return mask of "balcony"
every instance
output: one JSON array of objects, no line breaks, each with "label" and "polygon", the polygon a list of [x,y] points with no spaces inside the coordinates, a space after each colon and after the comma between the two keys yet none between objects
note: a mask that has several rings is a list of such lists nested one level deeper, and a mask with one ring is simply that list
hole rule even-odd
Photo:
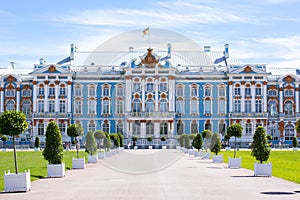
[{"label": "balcony", "polygon": [[67,113],[33,113],[33,118],[70,118],[71,116],[71,114]]},{"label": "balcony", "polygon": [[175,115],[175,112],[132,112],[130,113],[126,113],[125,116],[127,119],[136,120],[148,120],[155,119],[170,120],[174,119]]},{"label": "balcony", "polygon": [[268,117],[268,113],[229,113],[229,117],[232,118],[247,118],[251,117],[256,118],[266,118]]}]

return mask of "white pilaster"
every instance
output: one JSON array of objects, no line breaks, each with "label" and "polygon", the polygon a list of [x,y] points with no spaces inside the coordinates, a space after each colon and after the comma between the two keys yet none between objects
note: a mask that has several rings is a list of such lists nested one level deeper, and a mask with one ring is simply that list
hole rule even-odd
[{"label": "white pilaster", "polygon": [[245,112],[245,86],[243,83],[241,86],[241,112]]},{"label": "white pilaster", "polygon": [[142,79],[141,86],[142,92],[141,96],[142,94],[142,112],[145,112],[145,79]]},{"label": "white pilaster", "polygon": [[68,89],[67,94],[68,92],[67,100],[68,108],[67,109],[68,114],[69,113],[73,112],[71,110],[72,100],[71,89],[72,85],[71,87],[71,81],[69,84],[68,82],[67,91]]},{"label": "white pilaster", "polygon": [[267,111],[267,103],[268,105],[267,98],[267,84],[264,84],[263,87],[263,112],[266,113]]},{"label": "white pilaster", "polygon": [[37,106],[36,104],[37,102],[37,88],[35,83],[33,83],[33,92],[32,90],[33,94],[33,113],[36,113],[37,109],[36,110]]},{"label": "white pilaster", "polygon": [[255,112],[255,85],[253,84],[251,84],[251,108],[252,112]]},{"label": "white pilaster", "polygon": [[299,113],[299,87],[296,87],[295,90],[295,109],[296,113]]},{"label": "white pilaster", "polygon": [[16,96],[17,94],[16,106],[16,110],[19,111],[20,111],[20,87],[21,86],[17,85],[17,89]]},{"label": "white pilaster", "polygon": [[49,92],[49,88],[48,84],[45,84],[44,95],[44,111],[47,112],[48,112],[48,103],[49,105],[48,100]]},{"label": "white pilaster", "polygon": [[175,90],[176,92],[175,83],[175,77],[173,78],[174,77],[169,77],[169,111],[171,112],[175,112]]},{"label": "white pilaster", "polygon": [[146,138],[146,123],[141,123],[141,133],[140,137],[142,138]]},{"label": "white pilaster", "polygon": [[0,94],[1,98],[0,96],[1,100],[0,98],[0,111],[1,113],[4,112],[4,91],[3,87],[5,86],[1,85],[1,89]]},{"label": "white pilaster", "polygon": [[155,122],[154,125],[154,138],[160,138],[160,123],[159,122]]},{"label": "white pilaster", "polygon": [[126,99],[125,104],[125,111],[127,112],[131,112],[131,105],[132,99],[131,101],[132,93],[132,83],[131,78],[126,77],[125,86],[126,95],[125,96]]},{"label": "white pilaster", "polygon": [[59,105],[60,107],[59,102],[59,84],[56,84],[55,87],[55,112],[59,112]]},{"label": "white pilaster", "polygon": [[279,86],[279,112],[282,113],[283,113],[283,86],[281,83]]},{"label": "white pilaster", "polygon": [[155,112],[158,112],[158,94],[159,86],[158,79],[155,79],[155,85],[154,83],[155,91]]},{"label": "white pilaster", "polygon": [[232,99],[233,95],[233,88],[232,83],[229,83],[229,96],[228,101],[229,99],[229,112],[231,113],[233,110],[232,104],[233,98]]}]

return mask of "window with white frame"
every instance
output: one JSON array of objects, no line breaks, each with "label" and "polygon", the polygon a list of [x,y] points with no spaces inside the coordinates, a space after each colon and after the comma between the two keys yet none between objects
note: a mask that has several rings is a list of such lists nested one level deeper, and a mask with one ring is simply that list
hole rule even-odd
[{"label": "window with white frame", "polygon": [[184,100],[176,100],[176,113],[179,114],[184,114]]},{"label": "window with white frame", "polygon": [[133,112],[137,113],[141,112],[141,104],[139,99],[134,99],[133,104]]},{"label": "window with white frame", "polygon": [[221,97],[225,97],[226,96],[226,92],[225,87],[221,87],[223,86],[219,87],[219,96]]},{"label": "window with white frame", "polygon": [[11,100],[8,100],[6,103],[6,110],[15,110],[15,102]]},{"label": "window with white frame", "polygon": [[139,82],[134,82],[133,85],[132,91],[135,92],[140,92],[141,90],[141,86]]},{"label": "window with white frame", "polygon": [[49,113],[54,113],[55,111],[55,100],[49,100],[49,110],[48,108]]},{"label": "window with white frame", "polygon": [[255,103],[255,112],[260,113],[262,112],[262,100],[256,100]]},{"label": "window with white frame", "polygon": [[221,120],[219,124],[219,133],[223,135],[224,137],[226,130],[226,126],[224,122],[224,121]]},{"label": "window with white frame", "polygon": [[95,132],[96,128],[96,126],[94,122],[92,121],[93,122],[89,122],[88,127],[88,131]]},{"label": "window with white frame", "polygon": [[204,96],[211,96],[211,88],[209,87],[205,87],[204,92]]},{"label": "window with white frame", "polygon": [[262,88],[260,87],[256,87],[255,90],[255,95],[258,96],[262,95]]},{"label": "window with white frame", "polygon": [[277,96],[277,91],[275,90],[269,90],[268,93],[269,96]]},{"label": "window with white frame", "polygon": [[88,113],[91,114],[96,114],[96,101],[94,100],[89,100],[88,103]]},{"label": "window with white frame", "polygon": [[251,100],[245,100],[245,113],[251,113],[252,108],[251,105]]},{"label": "window with white frame", "polygon": [[37,126],[38,130],[38,134],[39,136],[43,136],[44,134],[44,123],[38,123],[38,128]]},{"label": "window with white frame", "polygon": [[116,114],[124,114],[124,101],[122,100],[117,100],[116,107]]},{"label": "window with white frame", "polygon": [[110,114],[110,101],[108,100],[103,100],[102,107],[102,114]]},{"label": "window with white frame", "polygon": [[82,96],[82,88],[80,86],[76,86],[75,89],[75,96]]},{"label": "window with white frame", "polygon": [[66,135],[66,124],[64,123],[59,123],[59,129],[62,135]]},{"label": "window with white frame", "polygon": [[105,96],[109,96],[110,92],[109,93],[109,88],[107,87],[103,87],[102,90],[102,95]]},{"label": "window with white frame", "polygon": [[196,87],[192,87],[191,90],[191,96],[196,97],[198,96],[198,88]]},{"label": "window with white frame", "polygon": [[183,97],[184,95],[184,88],[182,87],[177,87],[176,90],[176,95],[179,97]]},{"label": "window with white frame", "polygon": [[117,92],[116,96],[120,97],[124,96],[124,88],[120,86],[117,87]]},{"label": "window with white frame", "polygon": [[272,116],[276,116],[278,114],[277,107],[277,102],[274,100],[270,100],[272,101],[269,101],[268,105],[269,115]]},{"label": "window with white frame", "polygon": [[294,136],[294,129],[293,125],[289,125],[291,124],[287,125],[286,124],[285,131],[285,140],[292,140],[292,139]]},{"label": "window with white frame", "polygon": [[78,114],[82,114],[82,104],[81,100],[75,100],[74,105],[74,110],[75,112],[73,113]]},{"label": "window with white frame", "polygon": [[39,87],[38,90],[38,95],[44,95],[44,87]]},{"label": "window with white frame", "polygon": [[154,83],[147,83],[146,86],[146,90],[147,92],[151,92],[154,91]]},{"label": "window with white frame", "polygon": [[60,94],[61,96],[65,96],[66,94],[66,88],[64,87],[60,87]]},{"label": "window with white frame", "polygon": [[94,86],[90,86],[89,89],[89,96],[96,96],[96,88]]},{"label": "window with white frame", "polygon": [[252,124],[251,123],[247,123],[245,129],[245,135],[247,136],[251,136],[252,134]]},{"label": "window with white frame", "polygon": [[222,114],[226,114],[226,103],[224,99],[220,99],[219,102],[218,106],[219,110],[219,114],[224,115]]},{"label": "window with white frame", "polygon": [[140,122],[134,122],[132,127],[132,131],[133,135],[139,135],[141,132],[141,126]]},{"label": "window with white frame", "polygon": [[161,82],[160,85],[159,90],[162,91],[167,91],[168,89],[167,83],[165,82]]},{"label": "window with white frame", "polygon": [[239,100],[234,100],[234,112],[237,113],[241,112],[241,101]]},{"label": "window with white frame", "polygon": [[199,114],[199,110],[198,101],[196,100],[191,100],[190,104],[191,114],[192,115],[198,115]]},{"label": "window with white frame", "polygon": [[208,99],[204,101],[204,114],[211,114],[211,101],[212,100]]},{"label": "window with white frame", "polygon": [[212,126],[211,123],[207,122],[206,121],[204,128],[206,130],[212,130]]},{"label": "window with white frame", "polygon": [[193,121],[195,122],[191,123],[191,134],[195,134],[198,133],[198,126],[197,122]]},{"label": "window with white frame", "polygon": [[24,100],[26,101],[23,101],[22,107],[22,111],[25,115],[29,115],[31,112],[31,102],[28,100]]},{"label": "window with white frame", "polygon": [[293,107],[293,102],[291,101],[286,101],[284,105],[284,111],[285,115],[290,116],[292,116],[294,114]]},{"label": "window with white frame", "polygon": [[103,126],[103,131],[107,133],[110,133],[110,124],[108,123],[104,123]]},{"label": "window with white frame", "polygon": [[116,132],[119,133],[123,134],[123,124],[122,123],[118,123],[116,127]]},{"label": "window with white frame", "polygon": [[59,103],[59,112],[61,113],[65,113],[66,111],[66,101],[64,100],[60,100]]},{"label": "window with white frame", "polygon": [[285,96],[294,96],[294,91],[290,89],[288,89],[284,91]]},{"label": "window with white frame", "polygon": [[279,129],[275,126],[269,126],[269,132],[272,137],[272,140],[278,140],[279,138],[279,134],[277,130]]},{"label": "window with white frame", "polygon": [[151,113],[155,112],[154,111],[154,106],[155,108],[154,101],[155,100],[149,99],[146,101],[146,112]]},{"label": "window with white frame", "polygon": [[168,108],[167,101],[166,99],[161,99],[159,105],[159,111],[162,112],[168,112]]},{"label": "window with white frame", "polygon": [[38,111],[39,113],[43,113],[44,111],[44,100],[38,100]]},{"label": "window with white frame", "polygon": [[166,122],[162,122],[161,124],[160,122],[160,135],[167,135],[168,133],[168,126]]},{"label": "window with white frame", "polygon": [[55,94],[55,87],[49,87],[49,94],[50,96],[54,96]]},{"label": "window with white frame", "polygon": [[149,135],[153,135],[154,133],[154,123],[153,123],[149,122],[151,123],[146,123],[146,134]]},{"label": "window with white frame", "polygon": [[31,95],[31,90],[29,89],[26,89],[22,90],[22,96],[25,97],[30,97]]},{"label": "window with white frame", "polygon": [[239,87],[235,87],[234,90],[234,94],[235,96],[239,96],[241,92],[240,93],[240,88]]},{"label": "window with white frame", "polygon": [[6,89],[5,92],[5,96],[8,97],[14,97],[15,95],[15,89]]},{"label": "window with white frame", "polygon": [[246,87],[245,90],[245,96],[251,96],[251,88],[250,87]]},{"label": "window with white frame", "polygon": [[180,120],[177,124],[177,134],[180,135],[184,133],[184,123],[181,121]]}]

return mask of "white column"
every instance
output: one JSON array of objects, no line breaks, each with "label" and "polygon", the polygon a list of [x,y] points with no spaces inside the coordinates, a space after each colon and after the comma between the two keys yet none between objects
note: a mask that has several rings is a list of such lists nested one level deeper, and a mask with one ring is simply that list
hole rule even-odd
[{"label": "white column", "polygon": [[155,112],[158,112],[158,96],[159,84],[158,79],[155,79],[155,85],[154,83],[155,89]]},{"label": "white column", "polygon": [[44,97],[44,111],[47,112],[48,112],[48,100],[49,92],[48,94],[49,90],[48,87],[49,89],[48,84],[45,84]]},{"label": "white column", "polygon": [[170,137],[173,137],[174,135],[174,130],[173,132],[174,128],[174,122],[173,120],[170,124],[170,128],[169,133],[170,131]]},{"label": "white column", "polygon": [[241,86],[241,112],[245,112],[245,86],[243,83]]},{"label": "white column", "polygon": [[175,85],[175,77],[169,77],[169,111],[171,112],[175,112],[175,90],[176,92]]},{"label": "white column", "polygon": [[170,123],[168,121],[167,123],[167,133],[168,133],[167,137],[171,137],[170,127]]},{"label": "white column", "polygon": [[142,95],[141,93],[142,96],[142,112],[145,112],[145,81],[143,78],[141,83]]},{"label": "white column", "polygon": [[229,83],[229,97],[228,98],[229,102],[228,100],[229,104],[229,112],[231,113],[233,110],[232,106],[232,102],[233,98],[232,99],[233,95],[233,90],[232,86],[233,88],[232,83]]},{"label": "white column", "polygon": [[154,137],[156,138],[160,138],[160,123],[159,122],[155,122],[154,125]]},{"label": "white column", "polygon": [[295,112],[298,113],[299,113],[299,87],[296,87],[295,90]]},{"label": "white column", "polygon": [[125,85],[125,89],[126,93],[125,98],[126,99],[125,102],[125,111],[127,112],[131,112],[131,103],[132,99],[131,101],[132,91],[132,84],[131,77],[126,77]]},{"label": "white column", "polygon": [[263,106],[263,112],[266,113],[267,113],[267,104],[268,106],[267,97],[267,84],[264,83],[263,88],[263,104],[264,108]]},{"label": "white column", "polygon": [[251,108],[252,112],[255,112],[255,85],[253,84],[251,84]]},{"label": "white column", "polygon": [[71,93],[71,86],[72,88],[71,82],[68,82],[68,87],[67,88],[68,92],[66,93],[68,93],[67,100],[68,105],[67,112],[70,113],[71,113],[72,98]]},{"label": "white column", "polygon": [[16,108],[17,111],[20,111],[20,86],[18,85],[16,89],[17,91],[16,95],[17,94]]},{"label": "white column", "polygon": [[59,112],[59,105],[60,107],[59,102],[59,82],[57,82],[55,86],[55,112]]},{"label": "white column", "polygon": [[279,112],[282,113],[283,113],[283,88],[282,84],[280,84],[279,89]]},{"label": "white column", "polygon": [[1,98],[0,96],[1,99],[0,100],[0,111],[1,113],[4,112],[4,90],[3,85],[1,85],[1,89],[0,94]]},{"label": "white column", "polygon": [[36,113],[37,109],[36,110],[37,106],[37,88],[35,83],[37,82],[34,82],[33,85],[33,92],[32,90],[33,94],[33,113]]},{"label": "white column", "polygon": [[146,123],[141,123],[141,133],[140,137],[142,138],[146,138]]}]

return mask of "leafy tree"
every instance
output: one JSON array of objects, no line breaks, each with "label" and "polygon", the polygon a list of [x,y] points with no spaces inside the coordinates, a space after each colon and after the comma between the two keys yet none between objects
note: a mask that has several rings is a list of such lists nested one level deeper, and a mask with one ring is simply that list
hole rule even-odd
[{"label": "leafy tree", "polygon": [[183,134],[184,147],[188,149],[188,147],[189,149],[191,145],[190,142],[189,135],[187,134]]},{"label": "leafy tree", "polygon": [[152,141],[152,137],[150,135],[147,139],[148,142],[151,142]]},{"label": "leafy tree", "polygon": [[164,136],[160,138],[162,142],[166,141],[166,137]]},{"label": "leafy tree", "polygon": [[243,127],[239,124],[234,124],[230,125],[227,129],[227,134],[231,137],[235,137],[235,145],[234,154],[234,158],[236,158],[236,139],[241,137],[242,135]]},{"label": "leafy tree", "polygon": [[108,150],[109,152],[109,148],[110,150],[112,143],[111,145],[110,135],[107,133],[105,133],[105,136],[103,141],[103,145],[107,152]]},{"label": "leafy tree", "polygon": [[35,148],[39,148],[40,144],[40,142],[39,137],[36,137],[35,139],[35,143],[34,144]]},{"label": "leafy tree", "polygon": [[227,133],[224,137],[225,144],[227,145],[230,139],[230,135],[228,134]]},{"label": "leafy tree", "polygon": [[183,147],[184,147],[184,142],[183,138],[184,140],[184,135],[180,135],[177,139],[177,141],[178,141],[180,146]]},{"label": "leafy tree", "polygon": [[190,140],[193,141],[195,139],[196,135],[197,134],[190,134],[188,135]]},{"label": "leafy tree", "polygon": [[15,168],[16,174],[18,174],[18,170],[17,159],[15,144],[15,137],[20,134],[24,132],[27,129],[28,125],[26,121],[26,115],[20,111],[10,110],[3,112],[0,116],[0,133],[2,134],[9,135],[13,137],[13,141],[14,157]]},{"label": "leafy tree", "polygon": [[132,136],[133,146],[133,148],[136,144],[136,142],[138,138],[136,136]]},{"label": "leafy tree", "polygon": [[119,138],[120,143],[120,147],[124,147],[124,138],[122,134],[121,133],[117,133],[117,135]]},{"label": "leafy tree", "polygon": [[58,126],[56,122],[52,121],[47,125],[46,132],[46,140],[45,147],[43,153],[44,158],[48,161],[49,164],[61,164],[63,159],[63,153],[62,136]]},{"label": "leafy tree", "polygon": [[251,155],[255,157],[256,159],[257,160],[261,162],[259,163],[263,163],[265,161],[267,161],[270,155],[270,152],[271,150],[269,145],[268,142],[265,129],[261,126],[258,126],[255,131],[253,138],[253,141],[251,147]]},{"label": "leafy tree", "polygon": [[293,137],[292,142],[292,144],[294,148],[298,147],[298,142],[297,137]]},{"label": "leafy tree", "polygon": [[78,136],[82,136],[84,133],[84,131],[81,125],[77,124],[72,124],[68,127],[67,131],[67,135],[70,137],[74,138],[75,140],[76,149],[77,153],[77,160],[79,156],[78,155],[79,146],[77,138]]},{"label": "leafy tree", "polygon": [[300,133],[300,119],[298,119],[296,123],[296,129],[297,133]]},{"label": "leafy tree", "polygon": [[9,138],[5,135],[4,134],[1,138],[1,140],[3,143],[3,148],[5,148],[5,143],[8,139]]},{"label": "leafy tree", "polygon": [[119,138],[117,134],[109,134],[110,138],[113,142],[115,148],[121,147],[120,146],[120,142]]},{"label": "leafy tree", "polygon": [[207,152],[207,147],[209,144],[212,136],[212,132],[210,130],[206,129],[207,130],[203,130],[201,134],[202,134],[202,138],[204,139],[205,149]]},{"label": "leafy tree", "polygon": [[95,130],[94,137],[98,140],[97,147],[99,150],[100,148],[101,139],[102,141],[105,137],[105,132],[101,130],[97,130],[96,132]]},{"label": "leafy tree", "polygon": [[93,132],[89,131],[86,136],[86,144],[85,149],[86,147],[86,152],[91,155],[94,155],[97,151],[96,141],[94,136]]},{"label": "leafy tree", "polygon": [[221,142],[220,137],[218,133],[214,133],[212,137],[210,146],[210,150],[213,152],[217,155],[221,150],[222,145]]},{"label": "leafy tree", "polygon": [[200,133],[199,133],[197,134],[196,135],[196,136],[192,142],[192,146],[198,150],[199,152],[201,148],[202,150],[203,141],[202,137]]}]

